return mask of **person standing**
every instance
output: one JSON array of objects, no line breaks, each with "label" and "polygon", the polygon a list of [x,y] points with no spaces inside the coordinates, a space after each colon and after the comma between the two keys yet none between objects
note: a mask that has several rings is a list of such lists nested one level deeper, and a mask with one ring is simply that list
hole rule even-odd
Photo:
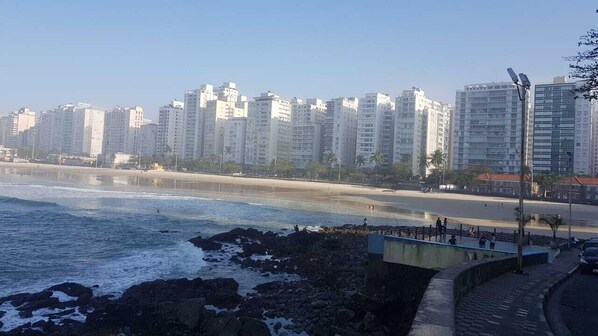
[{"label": "person standing", "polygon": [[485,248],[486,246],[486,238],[484,234],[481,234],[479,240],[479,248]]},{"label": "person standing", "polygon": [[436,228],[437,234],[442,234],[442,222],[440,218],[441,217],[438,217],[436,223]]},{"label": "person standing", "polygon": [[445,216],[443,223],[443,234],[447,235],[445,234],[447,233],[448,221],[446,217]]},{"label": "person standing", "polygon": [[492,233],[490,241],[490,249],[495,249],[496,239],[496,237],[494,233]]}]

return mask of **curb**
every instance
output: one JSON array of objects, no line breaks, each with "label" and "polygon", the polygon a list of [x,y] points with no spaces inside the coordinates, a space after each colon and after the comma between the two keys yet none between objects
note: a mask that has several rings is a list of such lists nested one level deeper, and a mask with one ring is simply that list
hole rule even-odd
[{"label": "curb", "polygon": [[552,332],[554,329],[546,315],[546,309],[548,301],[549,296],[556,290],[556,288],[572,276],[577,270],[579,266],[576,265],[562,277],[551,284],[549,288],[545,289],[541,295],[542,297],[542,303],[540,308],[541,312],[540,320],[545,320]]}]

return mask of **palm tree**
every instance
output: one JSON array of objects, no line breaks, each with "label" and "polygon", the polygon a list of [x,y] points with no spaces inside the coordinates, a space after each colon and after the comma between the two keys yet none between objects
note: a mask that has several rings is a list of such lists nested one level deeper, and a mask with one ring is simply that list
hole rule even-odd
[{"label": "palm tree", "polygon": [[423,178],[425,178],[426,174],[426,170],[429,166],[428,158],[424,155],[420,155],[419,162],[420,177]]},{"label": "palm tree", "polygon": [[324,158],[327,163],[329,164],[331,172],[331,176],[332,174],[333,164],[336,163],[338,164],[338,179],[340,182],[341,176],[341,166],[337,156],[334,152],[329,152],[327,153],[326,153]]},{"label": "palm tree", "polygon": [[445,156],[441,149],[436,149],[429,157],[429,164],[433,166],[434,168],[439,169],[443,167],[445,162]]},{"label": "palm tree", "polygon": [[370,162],[375,162],[377,166],[383,163],[384,161],[384,154],[380,151],[376,151],[375,154],[374,152],[370,158]]},{"label": "palm tree", "polygon": [[401,154],[400,158],[400,162],[404,164],[406,164],[411,163],[412,159],[412,155],[410,154]]},{"label": "palm tree", "polygon": [[545,223],[549,225],[553,233],[553,242],[556,242],[556,234],[560,226],[564,224],[562,217],[559,217],[561,216],[557,214],[553,216],[543,216],[539,221]]},{"label": "palm tree", "polygon": [[355,165],[357,170],[358,169],[363,166],[365,165],[366,161],[365,157],[362,155],[357,155],[355,161]]}]

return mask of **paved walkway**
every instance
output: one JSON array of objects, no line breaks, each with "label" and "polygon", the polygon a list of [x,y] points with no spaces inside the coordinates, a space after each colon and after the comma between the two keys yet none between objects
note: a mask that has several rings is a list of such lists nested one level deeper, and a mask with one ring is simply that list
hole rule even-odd
[{"label": "paved walkway", "polygon": [[457,306],[455,316],[456,336],[483,335],[553,335],[544,315],[542,304],[544,291],[575,267],[578,261],[577,256],[580,251],[575,250],[562,252],[551,264],[543,264],[525,268],[525,271],[530,275],[520,275],[509,273],[500,276],[486,282],[475,288],[464,297]]}]

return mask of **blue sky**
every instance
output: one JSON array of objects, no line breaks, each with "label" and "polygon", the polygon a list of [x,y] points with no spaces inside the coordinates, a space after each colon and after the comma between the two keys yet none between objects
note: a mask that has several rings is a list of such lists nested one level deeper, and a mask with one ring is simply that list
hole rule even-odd
[{"label": "blue sky", "polygon": [[342,96],[362,96],[367,92],[384,92],[394,96],[413,86],[422,87],[430,98],[453,103],[456,90],[467,84],[508,80],[507,66],[526,73],[534,83],[549,82],[553,76],[567,74],[568,66],[562,57],[576,53],[578,37],[598,24],[598,3],[589,0],[481,1],[373,1],[311,1],[84,1],[0,0],[0,116],[25,105],[39,112],[67,102],[88,102],[101,108],[140,105],[150,118],[156,118],[158,107],[175,98],[182,99],[184,90],[196,88],[203,83],[218,85],[225,81],[235,81],[242,92],[251,97],[270,90],[288,99],[296,97],[325,99]]}]

